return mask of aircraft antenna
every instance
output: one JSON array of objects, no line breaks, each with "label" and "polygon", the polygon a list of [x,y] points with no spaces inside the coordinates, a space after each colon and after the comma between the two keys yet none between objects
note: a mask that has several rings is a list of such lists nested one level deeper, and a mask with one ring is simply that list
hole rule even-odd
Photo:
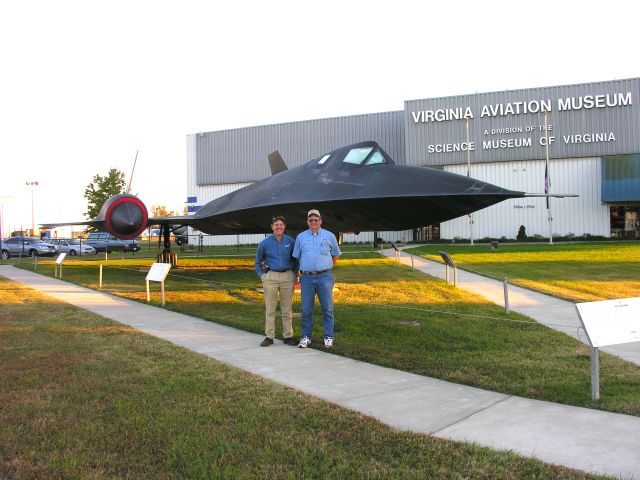
[{"label": "aircraft antenna", "polygon": [[133,175],[137,161],[138,151],[137,149],[136,154],[134,160],[133,167],[132,169],[130,178],[126,193],[128,194],[130,193]]}]

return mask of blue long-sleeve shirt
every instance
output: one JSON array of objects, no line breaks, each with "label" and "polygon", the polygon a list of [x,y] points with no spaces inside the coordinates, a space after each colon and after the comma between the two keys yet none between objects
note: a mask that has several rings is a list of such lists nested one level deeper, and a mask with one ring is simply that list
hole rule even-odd
[{"label": "blue long-sleeve shirt", "polygon": [[257,275],[262,276],[265,272],[266,267],[272,270],[293,270],[297,275],[297,262],[292,256],[294,246],[294,242],[293,238],[285,234],[279,242],[274,235],[268,236],[259,243],[256,254],[255,263],[255,268]]}]

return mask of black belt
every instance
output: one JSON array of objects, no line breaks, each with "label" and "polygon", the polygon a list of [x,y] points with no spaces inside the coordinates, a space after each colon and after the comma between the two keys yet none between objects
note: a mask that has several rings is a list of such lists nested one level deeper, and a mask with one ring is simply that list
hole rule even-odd
[{"label": "black belt", "polygon": [[268,268],[267,271],[267,272],[270,271],[281,273],[291,271],[291,269],[286,269],[280,270]]},{"label": "black belt", "polygon": [[313,276],[325,273],[330,271],[330,269],[324,269],[326,270],[307,272],[309,271],[302,271],[300,272],[304,275],[309,275]]}]

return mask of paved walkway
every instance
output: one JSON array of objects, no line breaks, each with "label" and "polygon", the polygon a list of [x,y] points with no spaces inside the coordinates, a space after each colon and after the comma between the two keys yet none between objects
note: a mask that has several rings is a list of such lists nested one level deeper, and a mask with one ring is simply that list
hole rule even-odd
[{"label": "paved walkway", "polygon": [[[513,285],[508,285],[509,306],[511,311],[518,312],[554,329],[560,331],[577,339],[588,345],[588,340],[582,328],[574,303]],[[499,305],[504,307],[504,286],[503,282],[458,269],[457,278],[457,287],[478,294]],[[414,268],[434,277],[443,279],[447,276],[444,264],[400,251],[400,262],[411,267],[413,261]],[[617,356],[630,362],[640,365],[640,342],[603,347],[600,350]],[[392,248],[381,252],[386,256],[394,258],[396,253]],[[449,280],[453,284],[453,269],[450,269]]]},{"label": "paved walkway", "polygon": [[374,417],[394,427],[454,440],[475,442],[495,449],[510,450],[548,462],[599,474],[606,474],[627,479],[640,478],[640,417],[630,416],[527,399],[483,390],[368,364],[313,349],[304,350],[286,346],[279,342],[268,348],[258,347],[261,336],[81,287],[10,266],[0,266],[0,275],[39,290],[43,293],[250,372]]}]

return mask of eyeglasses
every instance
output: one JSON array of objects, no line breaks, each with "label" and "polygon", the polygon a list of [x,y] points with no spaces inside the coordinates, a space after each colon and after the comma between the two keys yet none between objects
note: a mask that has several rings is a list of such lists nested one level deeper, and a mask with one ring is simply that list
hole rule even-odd
[{"label": "eyeglasses", "polygon": [[276,216],[272,218],[272,224],[279,220],[286,224],[285,218],[282,216]]},{"label": "eyeglasses", "polygon": [[318,222],[321,220],[318,218],[308,218],[308,222]]}]

